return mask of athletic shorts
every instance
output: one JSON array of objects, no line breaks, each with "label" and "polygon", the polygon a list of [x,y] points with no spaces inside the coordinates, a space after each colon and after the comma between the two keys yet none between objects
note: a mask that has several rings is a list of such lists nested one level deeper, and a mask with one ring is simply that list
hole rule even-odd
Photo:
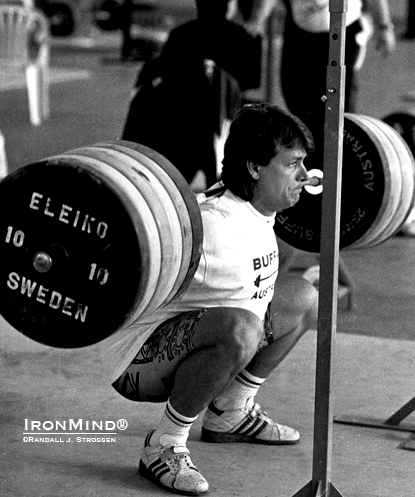
[{"label": "athletic shorts", "polygon": [[[170,395],[173,384],[175,372],[180,363],[194,347],[193,338],[195,327],[199,320],[209,309],[205,308],[200,310],[183,313],[164,322],[157,328],[144,344],[126,370],[112,385],[118,393],[130,400],[140,402],[165,402]],[[269,344],[272,339],[271,322],[268,309],[264,323],[264,335],[258,346],[259,350]]]}]

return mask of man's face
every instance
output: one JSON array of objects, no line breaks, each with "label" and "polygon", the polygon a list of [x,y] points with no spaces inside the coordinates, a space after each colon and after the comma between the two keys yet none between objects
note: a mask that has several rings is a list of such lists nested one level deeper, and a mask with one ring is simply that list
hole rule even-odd
[{"label": "man's face", "polygon": [[304,183],[309,178],[303,162],[306,157],[306,152],[301,148],[291,148],[281,147],[280,151],[271,160],[268,166],[253,166],[254,170],[252,174],[257,181],[254,190],[254,196],[251,203],[258,211],[265,215],[272,215],[277,212],[293,206],[298,202]]}]

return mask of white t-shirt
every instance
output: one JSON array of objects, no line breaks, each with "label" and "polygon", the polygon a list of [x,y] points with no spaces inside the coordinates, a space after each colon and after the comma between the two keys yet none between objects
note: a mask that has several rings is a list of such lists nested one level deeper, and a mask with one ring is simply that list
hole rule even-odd
[{"label": "white t-shirt", "polygon": [[[329,0],[291,0],[293,17],[297,26],[306,31],[315,33],[320,32],[329,32],[330,23]],[[348,26],[360,18],[362,11],[362,0],[348,0],[348,3],[346,17],[346,25]]]},{"label": "white t-shirt", "polygon": [[202,253],[197,270],[188,288],[183,294],[149,316],[144,317],[108,339],[108,347],[104,356],[104,368],[111,368],[111,381],[117,379],[128,366],[143,344],[160,323],[183,312],[214,307],[236,307],[250,310],[263,320],[274,291],[274,285],[278,272],[278,248],[273,227],[276,216],[265,216],[258,212],[250,203],[243,200],[226,190],[222,195],[207,197],[200,193],[197,198],[200,207],[204,232]]}]

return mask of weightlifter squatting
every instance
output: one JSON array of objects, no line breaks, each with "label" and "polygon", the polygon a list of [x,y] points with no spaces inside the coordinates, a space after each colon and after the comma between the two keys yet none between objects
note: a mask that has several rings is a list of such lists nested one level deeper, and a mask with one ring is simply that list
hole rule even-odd
[{"label": "weightlifter squatting", "polygon": [[294,205],[309,180],[303,161],[313,151],[313,142],[310,132],[299,119],[277,107],[266,104],[245,105],[234,118],[225,146],[221,180],[206,192],[198,194],[204,232],[202,255],[196,272],[187,290],[165,306],[126,329],[121,338],[110,346],[106,355],[114,365],[113,386],[124,397],[137,402],[166,402],[165,410],[159,424],[147,434],[139,463],[139,474],[169,491],[186,495],[200,495],[208,492],[209,484],[192,462],[186,444],[189,432],[198,415],[205,410],[202,428],[202,441],[221,443],[296,444],[301,436],[296,429],[275,422],[262,411],[255,399],[256,393],[265,380],[287,355],[306,331],[316,325],[318,293],[310,283],[301,277],[286,275],[277,277],[279,264],[277,243],[273,229],[276,213]]}]

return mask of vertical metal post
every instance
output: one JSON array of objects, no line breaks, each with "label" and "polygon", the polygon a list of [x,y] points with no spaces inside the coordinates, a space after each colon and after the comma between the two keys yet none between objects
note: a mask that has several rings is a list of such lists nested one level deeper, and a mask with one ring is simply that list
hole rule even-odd
[{"label": "vertical metal post", "polygon": [[337,305],[340,227],[341,180],[343,148],[344,97],[345,68],[344,64],[347,0],[330,0],[330,14],[329,53],[326,84],[326,94],[323,98],[326,104],[324,129],[325,133],[324,146],[324,189],[322,197],[322,219],[320,259],[321,263],[319,290],[319,310],[317,340],[314,436],[312,480],[293,497],[341,497],[341,495],[331,483],[332,430],[333,422],[331,393],[332,375],[332,354],[334,347],[337,322]]}]

